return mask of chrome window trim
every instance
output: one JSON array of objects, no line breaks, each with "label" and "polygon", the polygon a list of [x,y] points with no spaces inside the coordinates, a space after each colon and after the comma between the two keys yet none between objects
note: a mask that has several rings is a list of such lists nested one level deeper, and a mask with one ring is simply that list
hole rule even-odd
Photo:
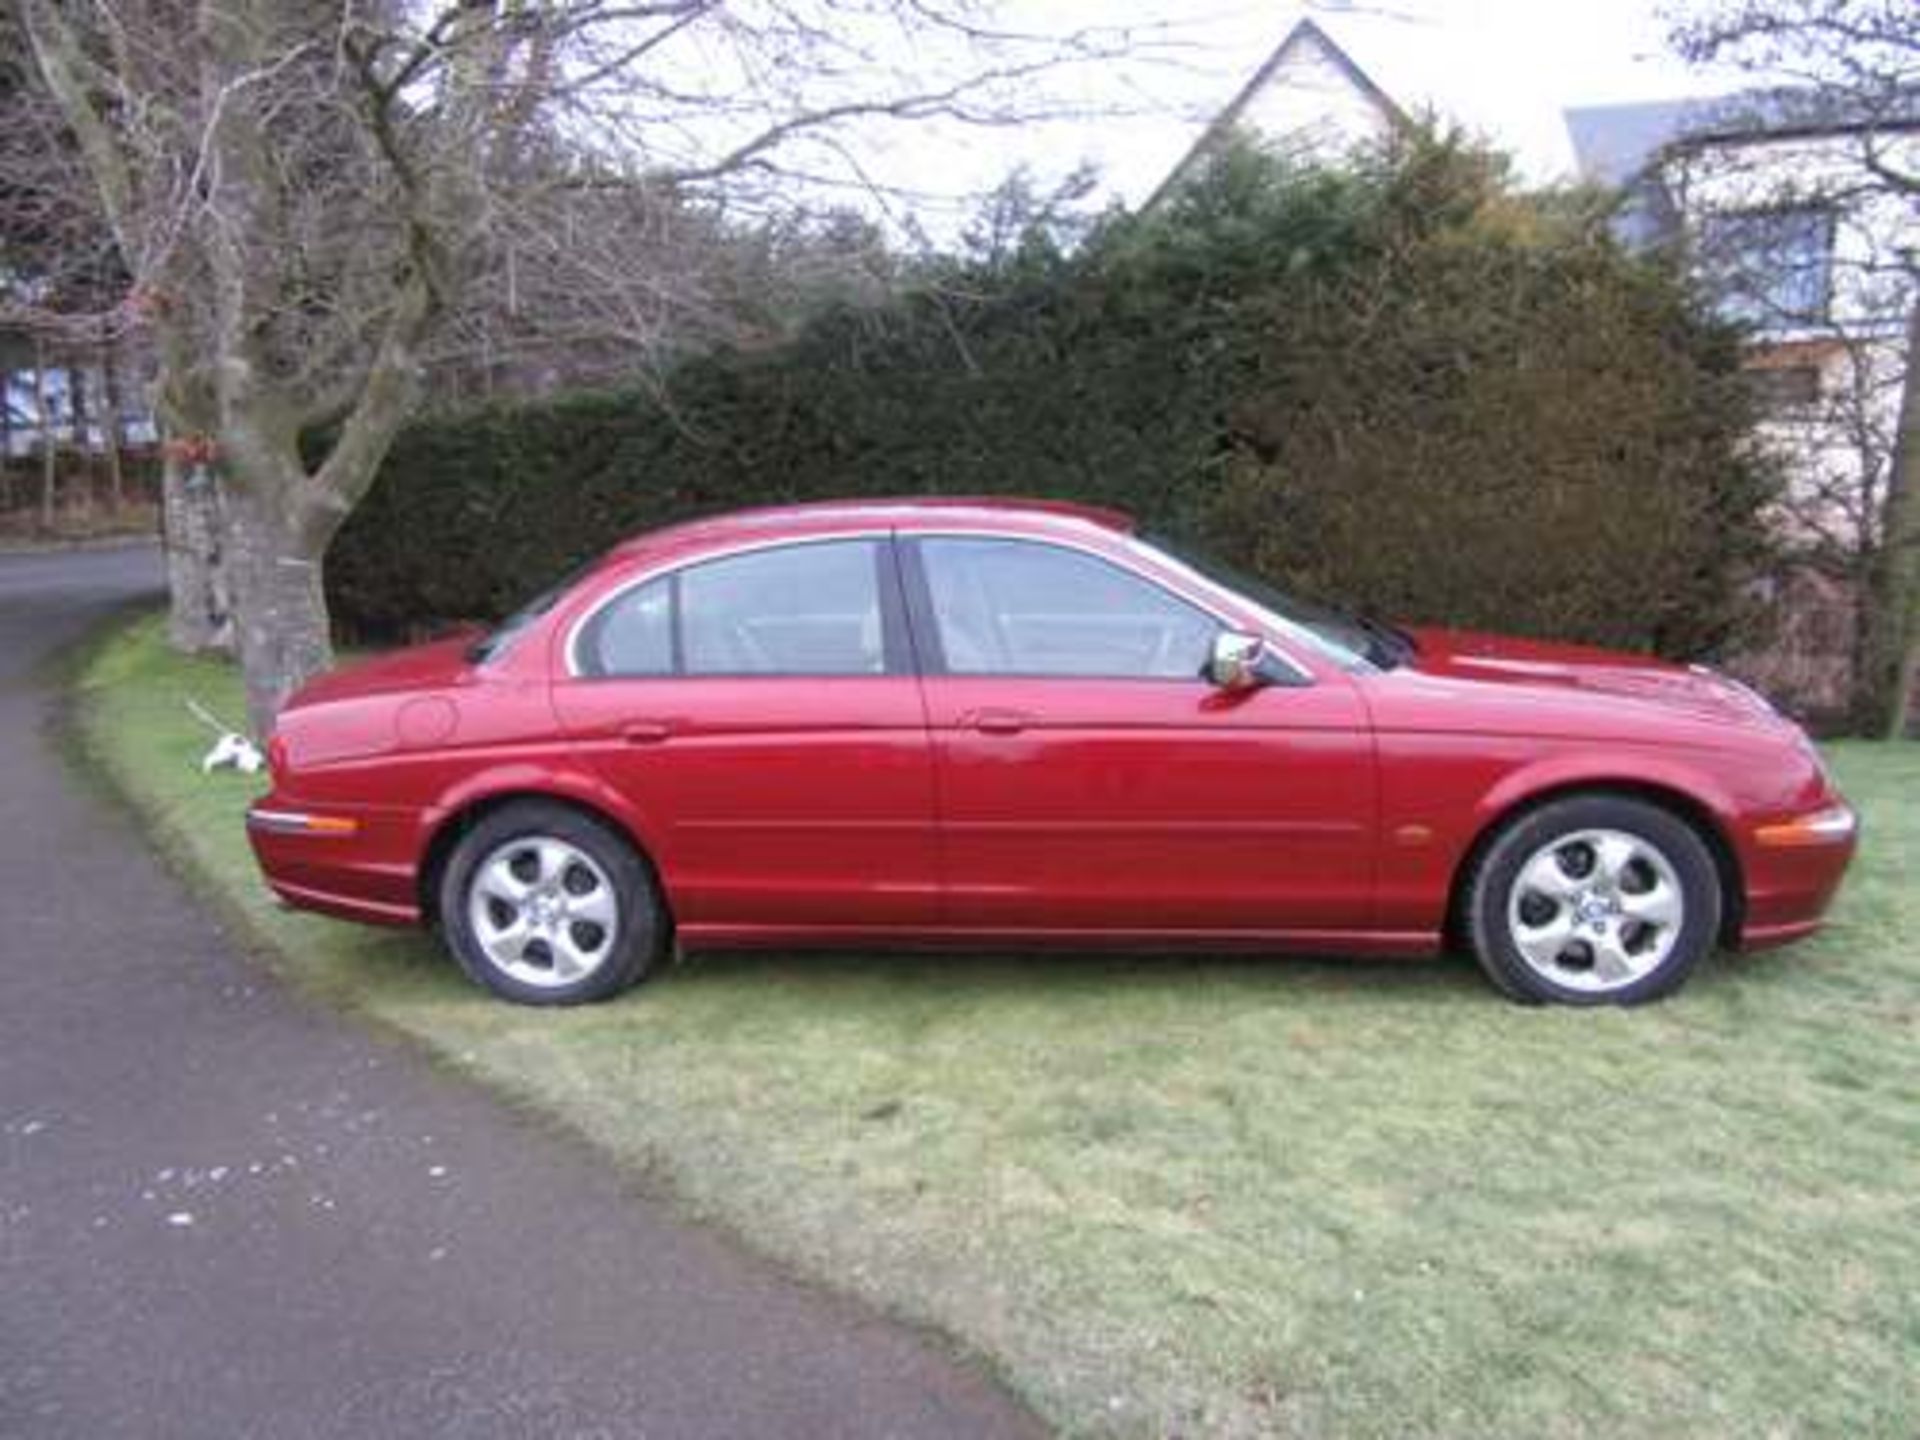
[{"label": "chrome window trim", "polygon": [[[847,541],[878,541],[889,544],[922,539],[983,539],[1051,546],[1109,564],[1201,611],[1224,629],[1246,634],[1247,621],[1221,613],[1216,599],[1193,591],[1200,588],[1188,581],[1184,586],[1147,572],[1099,548],[1054,535],[1029,535],[979,527],[898,530],[890,527],[855,529],[745,542],[686,557],[642,572],[619,583],[570,623],[562,644],[566,679],[635,679],[681,681],[703,677],[682,675],[631,677],[587,675],[582,670],[578,648],[583,630],[606,608],[634,589],[701,564],[769,550]],[[1316,676],[1283,649],[1270,646],[1270,652],[1304,687],[1316,683]],[[1127,532],[1113,533],[1129,547],[1137,545],[1169,564],[1173,561]],[[871,679],[888,676],[768,676],[726,678]],[[1079,680],[1124,677],[1049,676],[1005,677],[1000,678]],[[1244,598],[1240,601],[1264,616],[1268,612]]]},{"label": "chrome window trim", "polygon": [[779,675],[705,677],[680,674],[637,676],[599,676],[583,673],[578,648],[582,633],[598,614],[633,590],[705,563],[769,550],[797,548],[804,545],[850,541],[890,541],[892,531],[866,529],[854,531],[830,532],[743,543],[701,553],[644,572],[620,583],[570,623],[562,645],[567,679],[608,680],[679,680],[713,678],[811,679],[816,680],[849,678],[862,679],[889,678],[884,670],[877,675]]}]

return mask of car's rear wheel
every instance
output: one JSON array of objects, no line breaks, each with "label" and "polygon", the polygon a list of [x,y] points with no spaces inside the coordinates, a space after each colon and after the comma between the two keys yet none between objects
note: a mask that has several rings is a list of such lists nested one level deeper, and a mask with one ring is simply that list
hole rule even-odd
[{"label": "car's rear wheel", "polygon": [[1718,932],[1723,901],[1716,864],[1702,837],[1686,820],[1652,803],[1626,796],[1591,793],[1555,801],[1517,817],[1496,836],[1472,875],[1466,901],[1469,936],[1480,965],[1500,988],[1518,1000],[1583,1005],[1636,1004],[1663,996],[1678,988],[1712,946]]},{"label": "car's rear wheel", "polygon": [[504,998],[528,1005],[567,1005],[603,1000],[638,982],[654,968],[664,944],[664,916],[648,869],[625,839],[600,822],[566,805],[540,801],[515,802],[486,815],[461,838],[450,856],[441,882],[440,913],[445,942],[469,977]]}]

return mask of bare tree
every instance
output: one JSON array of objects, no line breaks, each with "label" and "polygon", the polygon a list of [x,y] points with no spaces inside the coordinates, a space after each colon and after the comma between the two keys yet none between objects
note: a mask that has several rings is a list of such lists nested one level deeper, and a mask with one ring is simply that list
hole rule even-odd
[{"label": "bare tree", "polygon": [[[120,500],[124,449],[121,422],[130,385],[144,386],[154,367],[141,319],[139,292],[132,289],[96,189],[56,103],[36,81],[33,58],[17,9],[0,6],[0,332],[20,338],[16,351],[32,350],[73,369],[97,358],[103,372],[106,409],[101,430],[112,495]],[[169,633],[186,650],[209,648],[218,636],[218,621],[206,599],[211,585],[210,545],[198,549],[187,541],[211,524],[193,524],[212,500],[175,483],[166,487],[172,610]],[[17,423],[27,418],[22,405],[11,418]]]},{"label": "bare tree", "polygon": [[[1847,557],[1859,599],[1851,703],[1855,726],[1870,733],[1903,734],[1920,657],[1920,330],[1920,10],[1908,0],[1722,0],[1675,18],[1673,43],[1691,61],[1740,67],[1776,86],[1757,97],[1749,111],[1754,135],[1801,151],[1759,166],[1736,146],[1718,151],[1721,174],[1700,177],[1725,195],[1745,193],[1744,212],[1778,228],[1781,216],[1826,217],[1852,235],[1831,257],[1853,303],[1815,315],[1791,316],[1801,333],[1834,346],[1836,384],[1824,399],[1825,414],[1804,406],[1790,432],[1807,448],[1796,518],[1818,547]],[[1832,450],[1847,447],[1847,463],[1834,464]]]},{"label": "bare tree", "polygon": [[935,118],[1000,125],[1035,111],[1034,79],[1059,64],[1114,54],[1124,36],[1031,34],[999,23],[983,0],[465,0],[433,5],[150,0],[12,0],[33,59],[32,88],[60,117],[129,287],[110,319],[147,327],[161,359],[161,413],[184,442],[205,440],[219,488],[218,524],[252,726],[264,734],[288,692],[331,660],[320,568],[328,541],[361,497],[420,394],[422,365],[477,283],[498,283],[504,256],[528,257],[541,275],[576,274],[584,295],[674,290],[674,276],[626,263],[622,290],[606,286],[590,243],[593,192],[716,193],[763,203],[784,182],[824,163],[850,123]]}]

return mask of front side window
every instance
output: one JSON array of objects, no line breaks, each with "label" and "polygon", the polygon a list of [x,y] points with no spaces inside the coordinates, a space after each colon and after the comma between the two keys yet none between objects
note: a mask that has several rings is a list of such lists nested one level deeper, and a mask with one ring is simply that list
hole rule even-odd
[{"label": "front side window", "polygon": [[593,615],[580,632],[576,656],[581,673],[591,676],[738,675],[830,676],[882,674],[888,669],[879,577],[884,551],[877,540],[798,544],[697,563],[618,594]]},{"label": "front side window", "polygon": [[993,539],[930,538],[918,544],[946,669],[953,674],[1188,679],[1199,677],[1220,624],[1208,614],[1144,578],[1098,558],[1044,543]]}]

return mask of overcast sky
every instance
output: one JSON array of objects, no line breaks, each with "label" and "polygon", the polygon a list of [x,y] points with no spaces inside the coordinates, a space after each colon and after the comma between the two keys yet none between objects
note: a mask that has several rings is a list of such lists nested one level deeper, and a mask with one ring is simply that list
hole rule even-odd
[{"label": "overcast sky", "polygon": [[952,130],[922,126],[883,127],[861,146],[863,162],[880,182],[914,192],[914,208],[931,217],[946,209],[939,197],[986,189],[1017,164],[1028,163],[1043,176],[1062,175],[1083,158],[1101,167],[1105,190],[1136,202],[1164,175],[1208,118],[1226,103],[1302,15],[1310,13],[1375,81],[1408,110],[1430,105],[1515,152],[1530,179],[1547,180],[1572,174],[1573,161],[1561,115],[1565,106],[1715,93],[1736,87],[1737,77],[1692,71],[1668,52],[1657,0],[1382,0],[1308,5],[1229,0],[1024,0],[1006,12],[1062,32],[1077,26],[1134,25],[1156,39],[1131,59],[1050,83],[1071,86],[1090,108],[1121,107],[1129,113],[1013,128]]}]

